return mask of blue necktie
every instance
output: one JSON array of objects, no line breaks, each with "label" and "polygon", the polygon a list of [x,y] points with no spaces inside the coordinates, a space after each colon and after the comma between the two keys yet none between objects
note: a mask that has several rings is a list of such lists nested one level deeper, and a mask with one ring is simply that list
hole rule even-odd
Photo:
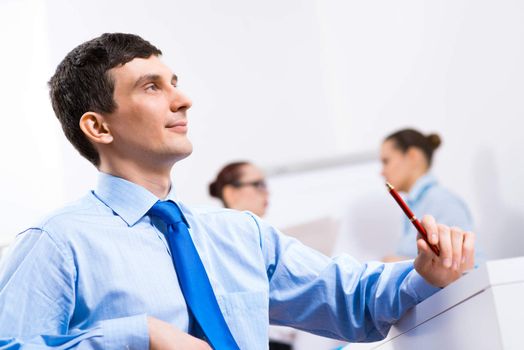
[{"label": "blue necktie", "polygon": [[210,345],[215,349],[239,349],[224,319],[202,262],[192,240],[181,212],[177,205],[170,201],[159,201],[148,211],[149,215],[158,217],[166,223],[168,228],[166,237],[184,298],[191,312]]}]

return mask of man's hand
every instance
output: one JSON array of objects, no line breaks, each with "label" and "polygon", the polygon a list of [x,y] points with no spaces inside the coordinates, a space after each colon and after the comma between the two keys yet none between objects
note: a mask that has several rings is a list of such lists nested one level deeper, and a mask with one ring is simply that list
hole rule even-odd
[{"label": "man's hand", "polygon": [[212,348],[205,342],[175,328],[168,323],[152,317],[147,318],[149,332],[150,346],[150,350],[180,350],[184,349],[207,350],[212,350]]},{"label": "man's hand", "polygon": [[474,268],[474,243],[475,237],[473,233],[469,232],[465,232],[458,228],[454,227],[450,228],[444,225],[437,224],[432,216],[425,216],[421,222],[427,232],[430,243],[439,247],[440,251],[440,256],[435,255],[424,240],[419,234],[417,241],[418,255],[414,262],[415,270],[431,284],[438,287],[444,287],[456,280],[466,271]]}]

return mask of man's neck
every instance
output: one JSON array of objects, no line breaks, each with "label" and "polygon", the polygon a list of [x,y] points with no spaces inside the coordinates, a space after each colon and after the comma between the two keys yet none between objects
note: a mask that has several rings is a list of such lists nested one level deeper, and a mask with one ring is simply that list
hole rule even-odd
[{"label": "man's neck", "polygon": [[166,198],[171,188],[170,167],[162,168],[149,168],[141,166],[140,167],[133,164],[128,164],[117,166],[114,164],[109,164],[102,162],[99,168],[99,170],[105,173],[122,178],[126,180],[134,183],[143,187],[152,193],[160,199]]}]

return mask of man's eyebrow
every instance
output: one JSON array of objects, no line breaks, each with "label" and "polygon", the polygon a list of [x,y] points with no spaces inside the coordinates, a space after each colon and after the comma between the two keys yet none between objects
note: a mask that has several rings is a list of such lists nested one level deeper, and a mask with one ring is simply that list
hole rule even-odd
[{"label": "man's eyebrow", "polygon": [[[157,81],[161,80],[161,76],[157,74],[147,74],[138,78],[134,84],[133,88],[140,86],[146,82]],[[171,83],[175,83],[178,81],[178,77],[174,73],[171,78]]]}]

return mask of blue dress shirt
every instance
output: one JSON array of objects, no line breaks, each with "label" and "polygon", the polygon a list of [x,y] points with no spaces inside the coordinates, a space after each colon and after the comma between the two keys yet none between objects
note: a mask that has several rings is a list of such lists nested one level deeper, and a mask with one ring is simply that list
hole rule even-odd
[{"label": "blue dress shirt", "polygon": [[[429,173],[418,179],[418,180],[407,195],[406,202],[418,219],[422,219],[424,215],[428,214],[433,216],[437,222],[451,227],[456,226],[466,231],[473,231],[473,220],[467,207],[463,201],[458,197],[438,184],[436,178]],[[417,253],[416,241],[417,231],[408,218],[404,216],[403,223],[403,233],[397,248],[398,255],[412,258],[416,257]]]},{"label": "blue dress shirt", "polygon": [[[54,213],[40,223],[19,234],[11,252],[0,268],[0,349],[38,348],[69,349],[149,349],[147,315],[163,320],[184,331],[189,329],[191,323],[163,233],[167,227],[145,215],[158,198],[142,187],[117,177],[100,173],[98,188],[80,200]],[[348,255],[331,259],[286,236],[251,213],[224,209],[190,209],[177,201],[190,227],[190,233],[208,274],[221,309],[233,335],[242,349],[268,349],[268,323],[295,327],[321,335],[354,341],[373,341],[385,336],[392,322],[400,318],[405,311],[438,290],[426,283],[414,269],[412,262],[389,264],[376,263],[360,264]],[[166,199],[174,199],[173,189]]]}]

